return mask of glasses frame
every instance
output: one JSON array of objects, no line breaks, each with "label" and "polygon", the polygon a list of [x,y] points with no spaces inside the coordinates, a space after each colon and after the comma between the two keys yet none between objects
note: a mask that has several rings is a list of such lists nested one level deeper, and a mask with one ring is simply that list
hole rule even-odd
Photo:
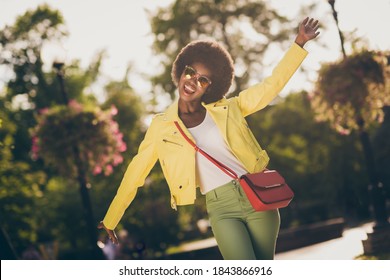
[{"label": "glasses frame", "polygon": [[[203,89],[212,84],[212,82],[208,77],[204,75],[200,75],[194,68],[188,65],[186,65],[183,72],[185,79],[189,80],[194,78],[195,76],[196,78],[196,83],[198,87],[203,88]],[[200,79],[204,79],[206,83],[203,87],[201,80],[200,82],[200,80]],[[186,73],[188,70],[194,73],[191,74],[189,73]]]}]

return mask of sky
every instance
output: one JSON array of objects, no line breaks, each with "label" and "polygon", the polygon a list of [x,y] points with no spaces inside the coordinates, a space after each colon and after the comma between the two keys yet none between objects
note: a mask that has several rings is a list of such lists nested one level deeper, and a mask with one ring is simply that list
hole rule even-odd
[{"label": "sky", "polygon": [[[158,60],[151,50],[153,38],[145,9],[153,11],[160,7],[167,7],[174,0],[146,0],[142,1],[128,0],[0,0],[0,28],[14,23],[16,16],[23,14],[27,9],[35,8],[40,4],[47,3],[53,8],[60,10],[64,17],[69,36],[62,44],[53,45],[44,49],[43,59],[48,68],[55,56],[68,60],[80,59],[83,66],[87,66],[95,55],[101,50],[106,50],[106,55],[103,61],[101,82],[116,79],[123,79],[127,67],[130,62],[133,66],[132,74],[128,77],[131,85],[139,95],[147,95],[152,90],[146,76],[155,74],[159,66]],[[283,91],[282,95],[287,94],[291,91],[304,89],[310,90],[313,86],[317,71],[322,63],[341,59],[340,44],[336,27],[332,17],[330,7],[326,0],[271,0],[267,0],[278,12],[290,18],[298,24],[301,19],[293,18],[301,7],[309,6],[312,2],[319,2],[318,8],[310,16],[317,18],[327,25],[327,29],[323,30],[317,42],[310,42],[305,47],[309,52],[308,58],[304,61],[303,67],[309,71],[305,74],[296,74]],[[390,0],[336,0],[336,6],[341,30],[346,33],[356,29],[358,35],[366,38],[372,49],[390,50],[390,37],[387,29],[390,25]],[[0,76],[0,86],[7,78]],[[272,65],[274,58],[270,59]]]}]

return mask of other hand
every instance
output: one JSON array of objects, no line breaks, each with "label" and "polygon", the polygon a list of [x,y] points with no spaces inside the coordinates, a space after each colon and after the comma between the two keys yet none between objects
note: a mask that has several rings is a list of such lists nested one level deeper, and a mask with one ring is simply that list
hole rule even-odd
[{"label": "other hand", "polygon": [[119,244],[119,242],[116,234],[114,230],[109,230],[111,229],[106,228],[102,221],[101,221],[97,227],[99,229],[105,229],[105,230],[107,233],[109,237],[109,238],[113,244]]},{"label": "other hand", "polygon": [[320,33],[321,32],[317,31],[319,27],[319,23],[318,20],[314,20],[313,18],[306,17],[299,25],[298,33],[296,38],[295,41],[299,46],[304,47],[305,43],[317,37]]}]

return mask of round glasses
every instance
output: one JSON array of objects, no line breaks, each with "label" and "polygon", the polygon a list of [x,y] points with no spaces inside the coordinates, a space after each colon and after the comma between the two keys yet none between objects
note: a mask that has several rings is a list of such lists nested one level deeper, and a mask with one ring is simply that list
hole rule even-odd
[{"label": "round glasses", "polygon": [[195,69],[190,66],[186,65],[184,71],[184,75],[187,80],[194,79],[192,78],[196,77],[196,81],[198,86],[202,88],[206,88],[207,86],[211,84],[211,80],[207,77],[203,75],[200,75]]}]

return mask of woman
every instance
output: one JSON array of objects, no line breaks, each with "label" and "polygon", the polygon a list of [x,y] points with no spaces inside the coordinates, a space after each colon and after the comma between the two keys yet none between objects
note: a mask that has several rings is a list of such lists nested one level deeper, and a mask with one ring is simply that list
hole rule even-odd
[{"label": "woman", "polygon": [[233,63],[229,53],[216,42],[208,41],[196,41],[183,48],[175,60],[172,70],[172,80],[178,88],[179,98],[163,113],[155,116],[136,155],[130,163],[117,192],[104,219],[97,227],[105,229],[113,243],[119,243],[114,230],[124,212],[136,195],[137,188],[143,185],[145,179],[158,158],[170,189],[172,208],[176,209],[178,205],[193,204],[196,197],[196,187],[200,187],[201,193],[206,195],[206,204],[212,229],[222,255],[224,259],[273,259],[280,222],[279,210],[260,212],[254,211],[238,182],[233,180],[195,150],[180,133],[173,122],[177,121],[185,134],[201,148],[235,171],[239,176],[246,173],[260,172],[266,168],[269,160],[266,152],[260,147],[246,123],[245,117],[267,106],[282,89],[299,66],[307,54],[303,47],[306,42],[317,37],[318,21],[307,18],[299,25],[299,30],[294,43],[273,71],[272,75],[263,82],[243,91],[236,97],[227,99],[224,97],[231,85],[233,78]]}]

